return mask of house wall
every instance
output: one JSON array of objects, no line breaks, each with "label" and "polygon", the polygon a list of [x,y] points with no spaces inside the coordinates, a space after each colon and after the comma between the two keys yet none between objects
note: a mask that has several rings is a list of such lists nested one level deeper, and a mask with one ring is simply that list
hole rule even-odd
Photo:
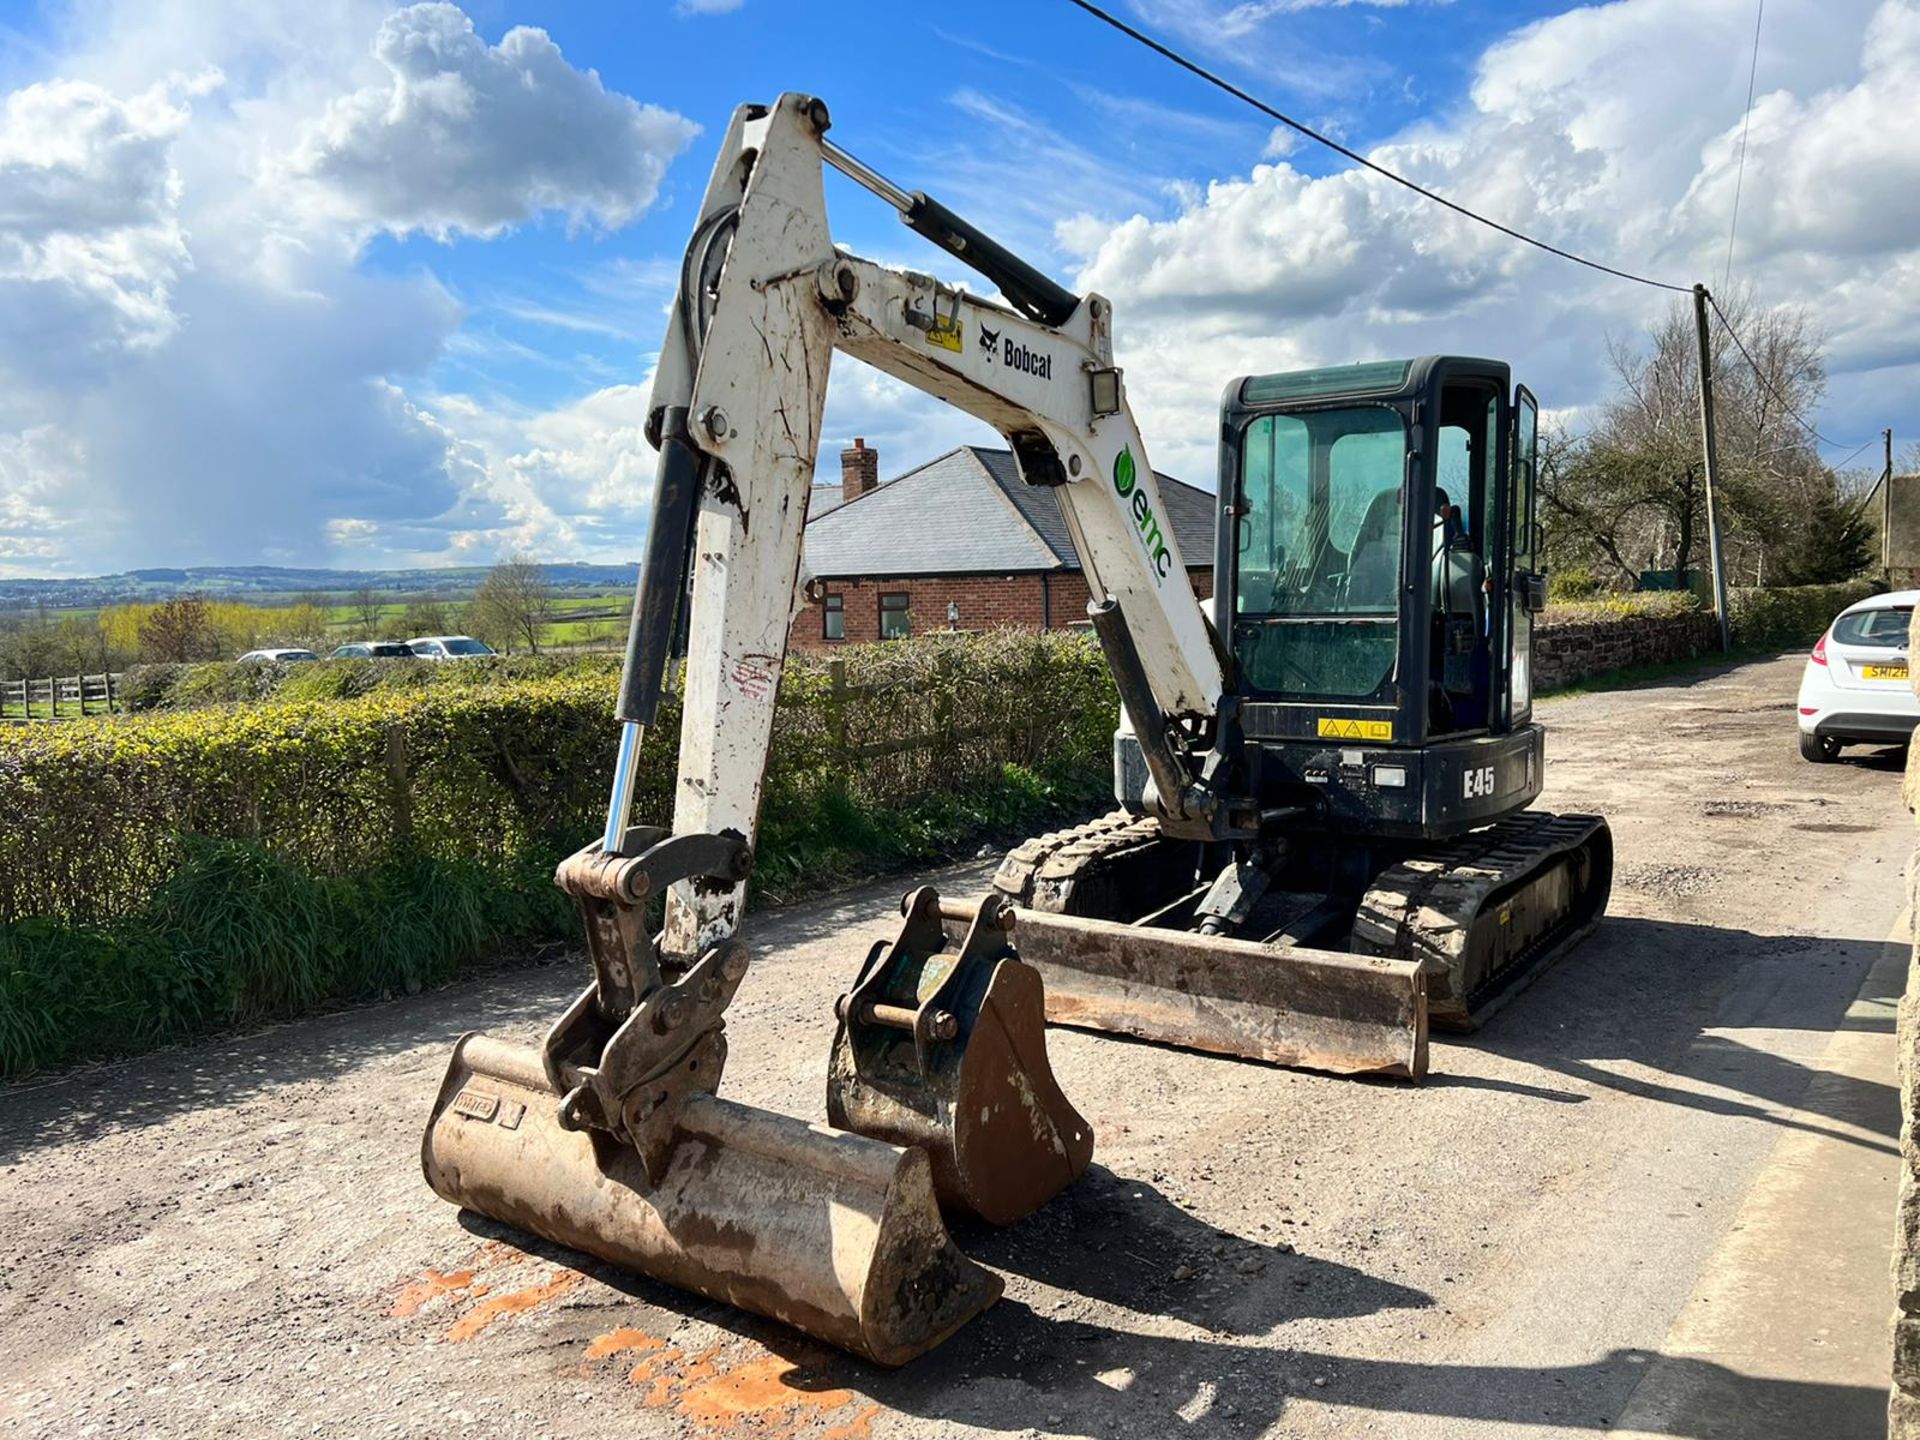
[{"label": "house wall", "polygon": [[[959,631],[1011,628],[1034,631],[1085,626],[1089,591],[1083,576],[1075,571],[1042,575],[950,576],[894,580],[884,579],[830,580],[822,583],[827,594],[843,596],[846,644],[878,641],[881,594],[907,593],[912,634],[947,630],[949,603],[958,602]],[[837,644],[824,639],[823,605],[816,602],[805,605],[795,619],[789,640],[792,648],[813,651],[832,650]],[[1203,598],[1211,594],[1211,570],[1202,569],[1189,572],[1196,595]]]}]

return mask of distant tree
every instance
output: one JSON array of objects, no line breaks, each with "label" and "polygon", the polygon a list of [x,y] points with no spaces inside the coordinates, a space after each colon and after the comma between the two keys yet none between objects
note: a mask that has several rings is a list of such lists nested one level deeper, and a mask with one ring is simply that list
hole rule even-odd
[{"label": "distant tree", "polygon": [[1817,490],[1807,508],[1803,523],[1795,528],[1790,541],[1778,550],[1768,576],[1769,583],[1781,585],[1826,584],[1851,579],[1866,570],[1876,559],[1878,532],[1874,521],[1858,501],[1845,496],[1829,476],[1829,483]]},{"label": "distant tree", "polygon": [[303,598],[294,604],[272,613],[267,628],[279,644],[321,651],[329,648],[330,609]]},{"label": "distant tree", "polygon": [[428,596],[412,599],[406,604],[400,619],[401,639],[449,633],[453,625],[448,607],[444,601]]},{"label": "distant tree", "polygon": [[377,638],[384,619],[386,602],[384,596],[372,586],[361,586],[352,591],[349,598],[349,606],[357,637],[364,639]]},{"label": "distant tree", "polygon": [[139,629],[139,646],[142,659],[155,662],[183,662],[215,658],[219,648],[219,634],[213,623],[208,603],[202,595],[195,592],[181,595],[154,606],[142,617]]},{"label": "distant tree", "polygon": [[520,552],[494,565],[468,605],[468,624],[474,634],[505,651],[523,644],[532,653],[538,654],[540,634],[553,615],[554,593],[541,565],[530,556]]}]

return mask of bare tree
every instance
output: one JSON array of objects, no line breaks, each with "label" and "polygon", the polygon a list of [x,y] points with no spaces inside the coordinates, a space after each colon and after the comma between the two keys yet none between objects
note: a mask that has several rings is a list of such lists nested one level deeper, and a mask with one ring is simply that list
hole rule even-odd
[{"label": "bare tree", "polygon": [[182,662],[214,658],[219,644],[219,637],[207,600],[197,593],[188,593],[158,604],[142,618],[139,631],[141,656],[144,660]]},{"label": "bare tree", "polygon": [[385,597],[371,585],[363,585],[353,590],[349,596],[348,607],[355,625],[357,638],[366,639],[376,638],[384,619],[386,603]]},{"label": "bare tree", "polygon": [[474,633],[500,649],[510,649],[522,644],[532,653],[538,654],[541,632],[552,618],[554,594],[541,565],[526,553],[517,553],[493,566],[468,605],[468,624]]},{"label": "bare tree", "polygon": [[[1708,553],[1704,477],[1701,453],[1697,335],[1690,301],[1678,301],[1636,346],[1614,340],[1608,350],[1619,387],[1590,434],[1567,444],[1558,468],[1542,465],[1543,508],[1557,554],[1580,556],[1629,585],[1638,585],[1641,570],[1672,569],[1683,584]],[[1821,339],[1804,312],[1788,307],[1762,311],[1742,292],[1720,302],[1747,347],[1744,355],[1714,321],[1713,375],[1723,546],[1730,574],[1760,576],[1767,572],[1769,555],[1796,550],[1833,493],[1835,481],[1797,419],[1817,409],[1826,385]]]},{"label": "bare tree", "polygon": [[404,638],[444,634],[449,632],[452,626],[449,610],[445,602],[431,596],[423,596],[410,600],[405,606],[400,621],[400,628]]}]

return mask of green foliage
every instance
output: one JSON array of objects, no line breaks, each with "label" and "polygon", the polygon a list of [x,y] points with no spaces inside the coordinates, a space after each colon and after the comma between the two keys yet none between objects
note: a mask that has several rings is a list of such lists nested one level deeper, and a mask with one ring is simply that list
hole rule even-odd
[{"label": "green foliage", "polygon": [[1804,507],[1800,520],[1777,550],[1774,569],[1770,572],[1781,586],[1825,585],[1845,582],[1863,573],[1873,562],[1878,530],[1860,505],[1844,498],[1831,475],[1815,486],[1812,501]]},{"label": "green foliage", "polygon": [[[518,658],[485,663],[335,662],[286,667],[272,701],[18,728],[0,735],[0,1076],[145,1047],[227,1025],[296,1013],[317,1003],[437,984],[498,944],[572,933],[570,911],[549,879],[555,863],[598,831],[612,756],[616,661]],[[792,657],[777,714],[755,886],[775,896],[911,860],[932,859],[1087,808],[1106,787],[1116,703],[1103,661],[1089,636],[1006,633],[849,647],[832,661]],[[670,693],[648,738],[635,812],[652,820],[670,816],[679,700]],[[242,683],[232,666],[157,673],[148,689],[207,694]]]},{"label": "green foliage", "polygon": [[1680,591],[1661,592],[1622,592],[1593,599],[1552,603],[1538,619],[1541,627],[1636,619],[1675,620],[1692,614],[1699,608],[1691,593]]},{"label": "green foliage", "polygon": [[42,917],[0,926],[0,1076],[23,1074],[84,1058],[129,1054],[233,1025],[296,1015],[320,1003],[409,992],[453,978],[461,962],[503,946],[559,937],[569,930],[572,916],[558,893],[530,873],[504,877],[471,863],[406,855],[351,880],[317,877],[246,842],[195,838],[184,843],[182,864],[141,911],[104,922],[73,925]]},{"label": "green foliage", "polygon": [[1736,645],[1775,649],[1814,640],[1828,625],[1839,611],[1886,588],[1883,584],[1867,580],[1855,580],[1844,583],[1775,588],[1736,588],[1729,590],[1728,613],[1732,637]]},{"label": "green foliage", "polygon": [[1549,573],[1549,602],[1567,602],[1587,600],[1596,597],[1602,589],[1601,582],[1591,569],[1581,564]]}]

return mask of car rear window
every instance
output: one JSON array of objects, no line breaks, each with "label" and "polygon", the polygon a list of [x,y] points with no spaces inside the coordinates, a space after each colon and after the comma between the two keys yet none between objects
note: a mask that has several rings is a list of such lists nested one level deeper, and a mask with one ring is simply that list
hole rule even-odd
[{"label": "car rear window", "polygon": [[1834,641],[1844,645],[1884,648],[1904,647],[1908,638],[1912,607],[1880,607],[1844,614],[1836,620],[1833,630]]}]

